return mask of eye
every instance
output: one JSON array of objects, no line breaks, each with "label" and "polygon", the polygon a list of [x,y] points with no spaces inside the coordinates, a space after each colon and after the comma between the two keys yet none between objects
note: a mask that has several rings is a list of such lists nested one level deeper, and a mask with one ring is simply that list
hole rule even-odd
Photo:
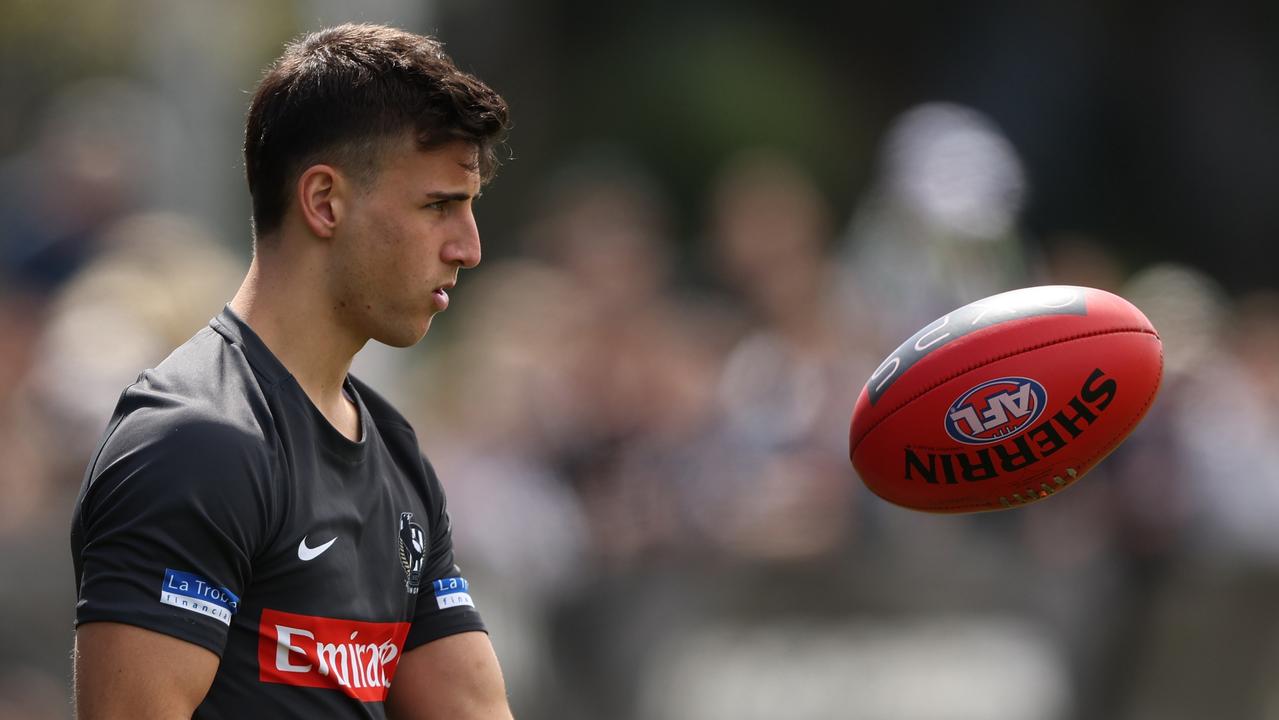
[{"label": "eye", "polygon": [[448,200],[439,200],[430,203],[424,206],[425,209],[437,212],[442,213],[446,210],[449,202]]}]

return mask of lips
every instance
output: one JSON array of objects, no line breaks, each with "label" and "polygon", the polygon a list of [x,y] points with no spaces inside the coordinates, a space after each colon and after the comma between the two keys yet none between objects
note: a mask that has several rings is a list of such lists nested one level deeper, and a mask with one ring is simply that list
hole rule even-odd
[{"label": "lips", "polygon": [[447,290],[453,287],[455,283],[448,283],[435,289],[431,294],[438,312],[447,308],[449,303],[449,296]]}]

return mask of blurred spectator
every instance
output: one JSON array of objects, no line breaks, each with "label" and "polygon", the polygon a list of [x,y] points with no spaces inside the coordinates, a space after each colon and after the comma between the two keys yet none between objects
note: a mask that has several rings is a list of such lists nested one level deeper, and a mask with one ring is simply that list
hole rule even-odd
[{"label": "blurred spectator", "polygon": [[156,181],[158,164],[152,149],[172,127],[172,116],[164,104],[127,79],[101,78],[66,87],[52,102],[38,139],[28,150],[0,164],[0,186],[10,190],[0,195],[0,226],[6,228],[0,238],[0,265],[9,277],[36,292],[49,292],[68,279],[100,248],[99,231],[110,222],[141,205],[143,184]]},{"label": "blurred spectator", "polygon": [[[466,548],[469,556],[531,599],[552,597],[568,588],[587,551],[585,517],[565,479],[549,464],[545,449],[558,441],[563,419],[557,406],[572,390],[560,367],[558,353],[571,336],[576,310],[568,280],[558,271],[527,261],[515,261],[495,266],[458,287],[456,315],[449,320],[465,332],[417,370],[416,379],[425,402],[415,409],[421,420],[421,442],[438,467],[447,486],[453,515],[469,520],[457,526],[458,544]],[[525,315],[510,310],[520,306],[530,309]]]},{"label": "blurred spectator", "polygon": [[1064,233],[1048,238],[1038,271],[1039,280],[1047,284],[1062,284],[1098,288],[1114,293],[1120,292],[1122,285],[1126,278],[1126,272],[1121,261],[1102,240],[1079,233]]},{"label": "blurred spectator", "polygon": [[4,458],[4,470],[0,474],[0,496],[5,500],[0,505],[0,539],[27,528],[27,524],[45,508],[56,484],[48,451],[56,445],[56,439],[45,434],[54,431],[30,421],[36,409],[25,384],[36,362],[35,344],[45,321],[43,304],[33,296],[0,289],[0,377],[5,378],[0,384],[0,457]]},{"label": "blurred spectator", "polygon": [[200,225],[187,218],[171,214],[130,215],[102,231],[102,252],[58,292],[50,307],[47,323],[35,346],[35,368],[31,378],[33,392],[48,422],[57,429],[56,477],[66,478],[66,487],[74,491],[121,392],[143,369],[153,367],[206,323],[233,294],[243,274],[243,264]]},{"label": "blurred spectator", "polygon": [[861,201],[847,233],[845,262],[893,337],[904,337],[957,306],[1022,285],[1027,271],[1017,223],[1028,189],[1019,155],[993,121],[972,108],[948,103],[926,103],[901,114],[890,128],[882,149],[880,174],[866,198]]},{"label": "blurred spectator", "polygon": [[796,560],[833,554],[852,542],[853,488],[846,456],[848,417],[860,383],[876,362],[864,347],[875,342],[875,330],[866,315],[851,315],[839,303],[839,277],[829,259],[833,215],[811,178],[783,156],[761,151],[739,155],[721,172],[711,198],[708,235],[712,270],[721,277],[741,331],[725,360],[717,386],[719,422],[710,447],[703,449],[688,499],[700,530],[729,553],[743,558]]},{"label": "blurred spectator", "polygon": [[563,270],[572,286],[575,328],[558,349],[557,367],[571,390],[561,399],[562,434],[552,446],[550,460],[565,476],[585,503],[592,528],[592,549],[607,563],[626,564],[654,553],[678,552],[684,521],[674,501],[689,448],[709,419],[713,389],[712,374],[723,330],[693,296],[682,296],[674,286],[673,255],[665,202],[651,179],[624,160],[596,150],[578,163],[562,171],[548,192],[548,212],[538,219],[527,240],[532,251]]}]

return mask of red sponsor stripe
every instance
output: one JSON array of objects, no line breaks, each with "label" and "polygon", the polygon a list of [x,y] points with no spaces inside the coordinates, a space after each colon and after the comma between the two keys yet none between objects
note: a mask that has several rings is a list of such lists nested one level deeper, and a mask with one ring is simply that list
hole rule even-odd
[{"label": "red sponsor stripe", "polygon": [[264,609],[259,624],[259,677],[261,681],[296,686],[335,689],[364,702],[384,701],[410,627],[408,622],[368,622],[303,615]]}]

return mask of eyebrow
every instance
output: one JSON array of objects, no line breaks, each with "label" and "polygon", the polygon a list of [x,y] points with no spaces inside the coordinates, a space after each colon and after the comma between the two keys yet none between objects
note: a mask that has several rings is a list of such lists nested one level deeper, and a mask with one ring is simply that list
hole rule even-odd
[{"label": "eyebrow", "polygon": [[465,201],[475,197],[479,197],[479,193],[473,196],[465,192],[453,192],[435,191],[427,193],[427,197],[434,200],[451,201]]}]

